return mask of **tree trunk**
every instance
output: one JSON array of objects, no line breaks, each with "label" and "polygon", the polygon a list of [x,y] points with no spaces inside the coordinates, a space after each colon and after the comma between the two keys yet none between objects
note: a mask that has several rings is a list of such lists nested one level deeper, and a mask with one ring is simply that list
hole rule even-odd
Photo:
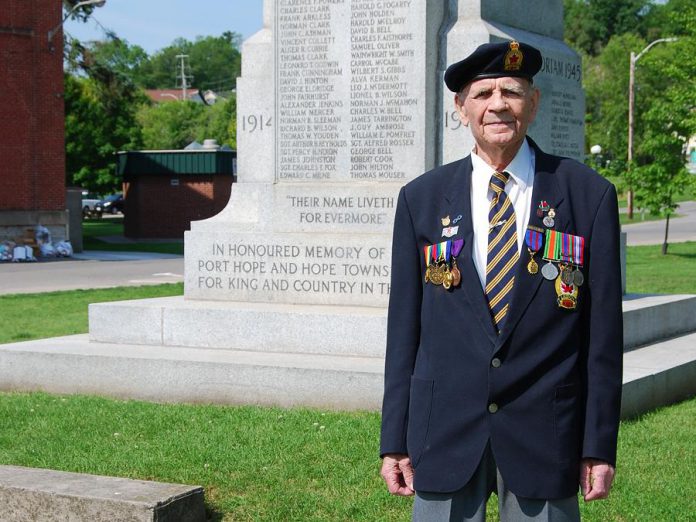
[{"label": "tree trunk", "polygon": [[666,220],[665,231],[664,240],[662,246],[662,255],[666,255],[667,254],[668,242],[668,232],[669,228],[670,214],[667,214]]}]

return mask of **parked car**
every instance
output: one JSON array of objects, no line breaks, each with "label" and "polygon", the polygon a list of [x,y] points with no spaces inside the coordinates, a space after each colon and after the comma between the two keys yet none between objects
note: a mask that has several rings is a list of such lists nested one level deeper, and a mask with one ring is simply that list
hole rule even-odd
[{"label": "parked car", "polygon": [[96,215],[95,209],[97,205],[102,201],[101,197],[88,191],[84,190],[82,192],[81,207],[82,205],[82,215],[83,219],[89,217]]},{"label": "parked car", "polygon": [[100,216],[105,213],[115,214],[119,212],[123,214],[124,204],[124,199],[123,194],[119,193],[108,196],[99,202],[95,207],[95,211],[99,217]]}]

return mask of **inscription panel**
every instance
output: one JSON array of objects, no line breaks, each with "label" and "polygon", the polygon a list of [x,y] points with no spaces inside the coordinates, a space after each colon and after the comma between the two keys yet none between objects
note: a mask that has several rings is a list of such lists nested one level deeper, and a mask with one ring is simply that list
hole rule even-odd
[{"label": "inscription panel", "polygon": [[277,156],[276,177],[277,181],[344,181],[355,180],[372,182],[395,181],[401,184],[421,174],[424,169],[424,79],[413,73],[413,67],[422,66],[425,54],[423,19],[425,4],[409,0],[379,1],[352,0],[277,0],[276,5],[276,91],[278,95],[276,137]]},{"label": "inscription panel", "polygon": [[390,244],[379,236],[339,236],[326,234],[314,239],[306,235],[272,234],[261,237],[249,234],[217,235],[205,234],[195,238],[195,254],[187,258],[186,283],[186,297],[241,301],[386,306],[390,289]]}]

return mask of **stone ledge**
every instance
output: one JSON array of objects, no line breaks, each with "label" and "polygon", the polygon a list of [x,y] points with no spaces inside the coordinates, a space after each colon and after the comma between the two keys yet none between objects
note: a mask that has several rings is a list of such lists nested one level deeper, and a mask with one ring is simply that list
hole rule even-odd
[{"label": "stone ledge", "polygon": [[380,408],[383,388],[383,358],[312,354],[252,352],[89,342],[88,335],[80,335],[0,345],[0,389],[6,391],[44,391],[52,393],[77,393],[162,402],[173,402],[272,405],[287,407],[302,406],[348,410]]},{"label": "stone ledge", "polygon": [[[363,307],[315,305],[290,305],[266,303],[247,303],[191,300],[179,296],[172,297],[92,304],[89,307],[90,340],[100,342],[267,352],[281,352],[350,355],[365,357],[383,357],[386,344],[386,309]],[[129,325],[120,329],[113,325]]]},{"label": "stone ledge", "polygon": [[11,520],[15,522],[46,522],[60,520],[68,520],[72,522],[109,522],[116,521],[151,522],[202,522],[206,520],[203,488],[196,486],[163,483],[14,466],[0,466],[0,504],[2,508],[2,520]]},{"label": "stone ledge", "polygon": [[624,368],[622,409],[622,418],[631,418],[656,408],[674,403],[696,395],[696,333],[630,351],[624,355]]},{"label": "stone ledge", "polygon": [[[280,346],[288,352],[383,357],[386,343],[387,310],[381,308],[315,305],[291,305],[268,303],[249,303],[193,300],[178,296],[172,297],[91,304],[89,308],[90,340],[99,342],[267,352],[281,352]],[[696,295],[628,295],[623,301],[624,331],[624,351],[665,339],[696,331]],[[113,325],[128,325],[128,328],[117,328]]]},{"label": "stone ledge", "polygon": [[624,328],[624,352],[662,340],[690,333],[696,331],[696,295],[647,295],[631,294],[624,297],[623,306]]}]

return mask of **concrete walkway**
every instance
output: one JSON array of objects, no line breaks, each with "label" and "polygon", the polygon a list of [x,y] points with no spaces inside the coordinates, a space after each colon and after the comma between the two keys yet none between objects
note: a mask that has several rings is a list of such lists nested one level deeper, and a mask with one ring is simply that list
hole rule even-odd
[{"label": "concrete walkway", "polygon": [[86,251],[68,259],[61,259],[31,263],[0,263],[0,294],[33,293],[66,290],[148,285],[182,282],[184,278],[184,257],[175,255],[135,252]]},{"label": "concrete walkway", "polygon": [[[670,219],[670,225],[668,239],[668,243],[674,243],[688,241],[696,241],[696,201],[682,202],[676,212],[682,217]],[[622,225],[622,230],[627,233],[627,242],[628,246],[662,244],[664,238],[665,220],[661,220],[627,225]]]}]

